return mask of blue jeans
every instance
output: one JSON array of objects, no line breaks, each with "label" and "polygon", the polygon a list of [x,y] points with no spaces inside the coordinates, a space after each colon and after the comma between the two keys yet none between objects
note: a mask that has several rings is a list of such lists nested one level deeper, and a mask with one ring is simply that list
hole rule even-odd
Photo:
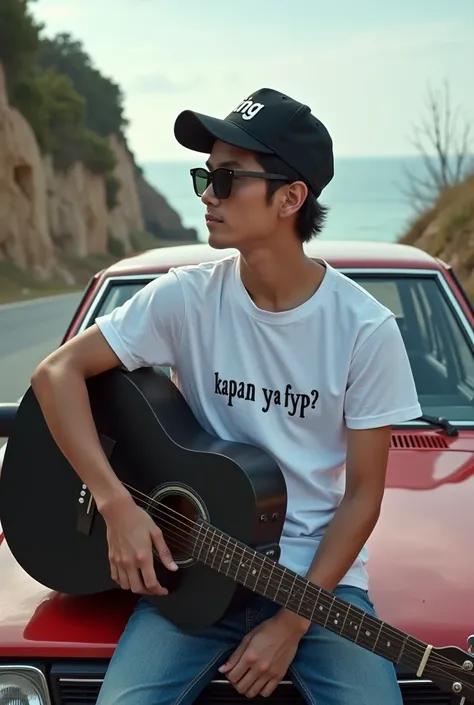
[{"label": "blue jeans", "polygon": [[[215,676],[223,678],[216,670],[237,647],[244,636],[263,621],[273,616],[279,607],[267,600],[256,595],[244,611],[234,613],[197,635],[184,633],[158,614],[143,598],[139,600],[113,655],[96,705],[190,705]],[[312,625],[301,641],[288,675],[309,705],[401,705],[402,700],[393,665],[386,660],[316,625]],[[341,598],[375,616],[374,608],[366,592],[358,588],[340,585],[334,592]]]}]

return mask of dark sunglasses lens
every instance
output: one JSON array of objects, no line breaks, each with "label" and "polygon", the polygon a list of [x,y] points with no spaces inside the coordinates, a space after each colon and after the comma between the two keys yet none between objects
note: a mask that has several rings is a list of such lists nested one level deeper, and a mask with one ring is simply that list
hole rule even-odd
[{"label": "dark sunglasses lens", "polygon": [[196,192],[198,196],[202,196],[208,186],[209,182],[209,176],[207,171],[203,169],[196,169],[193,174],[194,187]]},{"label": "dark sunglasses lens", "polygon": [[213,188],[215,196],[219,199],[225,199],[229,197],[231,191],[233,178],[232,174],[229,170],[225,169],[216,169],[212,174],[212,178]]}]

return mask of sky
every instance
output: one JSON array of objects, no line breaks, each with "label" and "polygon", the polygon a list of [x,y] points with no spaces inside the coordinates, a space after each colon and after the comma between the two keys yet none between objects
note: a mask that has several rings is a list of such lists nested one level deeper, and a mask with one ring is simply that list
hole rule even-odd
[{"label": "sky", "polygon": [[225,118],[241,101],[261,86],[277,89],[310,106],[314,114],[326,125],[333,139],[336,157],[407,155],[417,153],[412,144],[414,126],[426,116],[427,87],[440,88],[447,79],[454,105],[474,123],[474,0],[291,0],[175,0],[38,0],[31,7],[35,17],[44,23],[46,36],[66,31],[83,42],[84,47],[100,71],[120,84],[125,96],[125,111],[130,123],[126,137],[138,161],[189,161],[191,153],[175,142],[173,124],[180,111],[190,109]]}]

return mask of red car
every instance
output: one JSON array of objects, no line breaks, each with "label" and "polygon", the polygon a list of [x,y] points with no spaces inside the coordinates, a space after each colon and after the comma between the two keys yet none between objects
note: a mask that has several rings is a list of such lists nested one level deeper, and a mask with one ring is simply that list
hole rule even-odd
[{"label": "red car", "polygon": [[[307,255],[321,257],[361,285],[395,313],[409,355],[424,416],[394,428],[383,507],[377,527],[369,541],[371,596],[382,620],[434,646],[455,645],[467,651],[474,624],[474,311],[450,267],[420,250],[398,244],[317,241],[306,246]],[[111,594],[82,598],[55,593],[32,580],[15,562],[0,528],[0,703],[25,703],[67,705],[94,703],[110,657],[132,609],[136,596],[118,590]],[[217,259],[229,253],[202,244],[153,250],[122,260],[93,277],[64,336],[64,341],[91,325],[96,317],[120,305],[153,278],[175,266]],[[441,692],[430,680],[398,668],[399,680],[406,704],[460,703],[460,699]],[[203,693],[200,702],[236,701],[242,699],[226,681],[214,681]],[[300,696],[289,682],[283,681],[270,701],[300,702]],[[0,418],[0,436],[8,430],[8,407]]]}]

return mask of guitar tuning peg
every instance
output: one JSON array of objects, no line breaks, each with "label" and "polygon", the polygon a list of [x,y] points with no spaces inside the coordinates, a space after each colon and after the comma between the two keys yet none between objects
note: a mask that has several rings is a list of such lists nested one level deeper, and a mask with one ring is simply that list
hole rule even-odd
[{"label": "guitar tuning peg", "polygon": [[472,635],[468,637],[467,641],[468,645],[468,649],[469,653],[473,653],[474,651],[474,635]]}]

